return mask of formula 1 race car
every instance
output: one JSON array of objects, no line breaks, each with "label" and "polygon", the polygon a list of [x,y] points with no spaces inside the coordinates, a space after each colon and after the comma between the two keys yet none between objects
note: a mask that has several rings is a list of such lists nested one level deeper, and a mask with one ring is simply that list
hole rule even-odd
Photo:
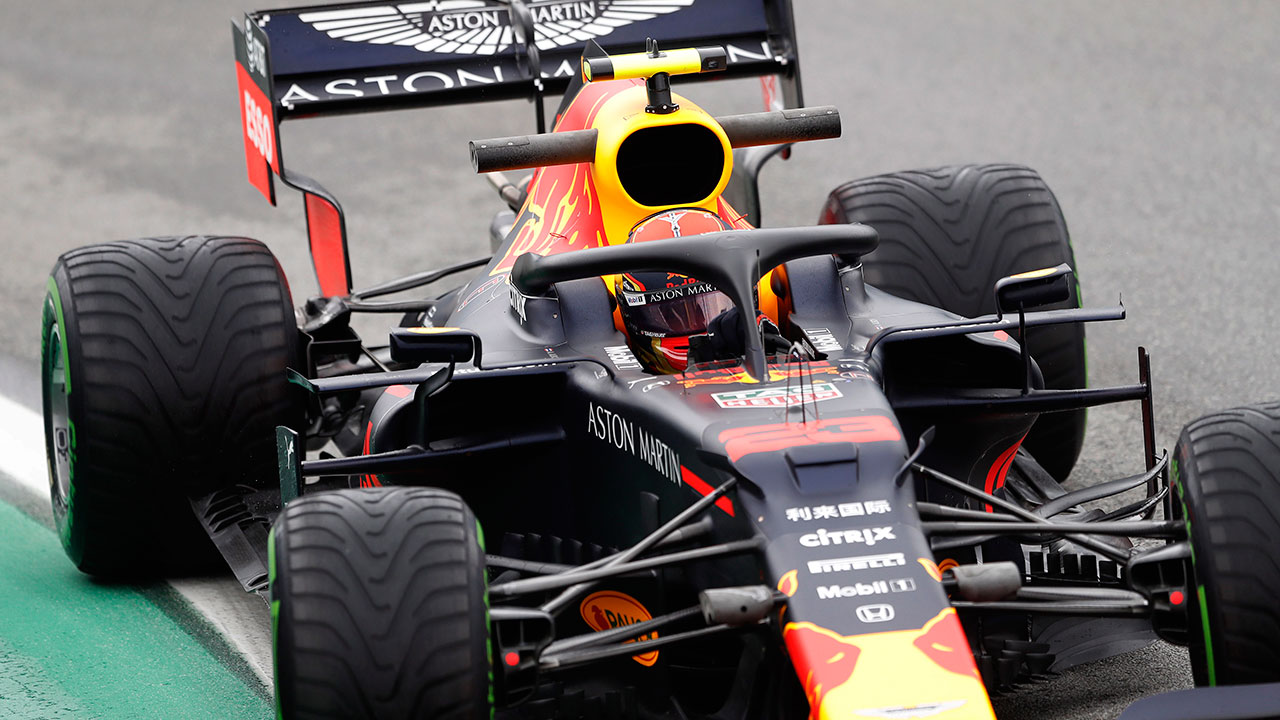
[{"label": "formula 1 race car", "polygon": [[[1148,355],[1139,348],[1136,384],[1085,388],[1084,323],[1123,319],[1123,307],[1081,308],[1065,223],[1053,194],[1033,170],[1013,165],[962,166],[870,177],[833,190],[816,227],[760,228],[756,176],[764,161],[796,143],[841,135],[835,107],[805,107],[788,0],[445,0],[410,4],[361,3],[251,13],[233,29],[249,179],[274,204],[276,179],[302,192],[319,292],[296,310],[282,270],[264,244],[241,237],[188,236],[107,243],[66,253],[55,266],[44,305],[42,379],[54,515],[67,555],[85,573],[120,578],[195,571],[224,560],[247,591],[265,593],[272,610],[277,711],[285,718],[829,718],[994,718],[989,697],[1025,681],[1163,639],[1188,646],[1198,685],[1234,685],[1231,703],[1202,695],[1145,707],[1168,718],[1208,701],[1219,715],[1265,705],[1280,680],[1280,620],[1270,598],[1280,594],[1280,404],[1220,413],[1187,426],[1171,459],[1155,445]],[[491,256],[353,290],[342,206],[320,184],[284,167],[278,127],[289,118],[513,98],[532,99],[538,133],[472,142],[472,166],[489,177],[507,207],[493,219]],[[1145,466],[1130,477],[1064,490],[1084,437],[1085,408],[1128,400],[1142,404]],[[715,118],[672,89],[673,81],[764,76],[769,111]],[[364,342],[350,327],[356,312],[398,315],[387,341]],[[456,275],[460,286],[424,297],[412,291]],[[546,133],[545,97],[563,95]]]}]

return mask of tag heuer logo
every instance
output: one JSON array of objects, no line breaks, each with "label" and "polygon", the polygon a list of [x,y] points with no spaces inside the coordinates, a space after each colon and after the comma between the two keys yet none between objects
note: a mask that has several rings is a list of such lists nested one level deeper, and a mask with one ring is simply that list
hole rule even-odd
[{"label": "tag heuer logo", "polygon": [[831,383],[820,382],[787,388],[778,387],[718,393],[711,395],[721,408],[755,408],[788,407],[842,397],[842,393]]},{"label": "tag heuer logo", "polygon": [[[422,52],[447,54],[492,55],[507,49],[515,40],[507,5],[496,0],[428,0],[424,2],[404,3],[302,13],[299,18],[332,38],[343,41],[412,47]],[[527,3],[535,24],[535,43],[541,51],[574,44],[609,34],[617,28],[689,7],[695,0],[535,0]]]}]

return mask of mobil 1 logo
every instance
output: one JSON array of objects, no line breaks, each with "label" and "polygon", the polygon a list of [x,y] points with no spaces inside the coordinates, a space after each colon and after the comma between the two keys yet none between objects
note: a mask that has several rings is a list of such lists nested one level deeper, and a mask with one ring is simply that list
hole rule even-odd
[{"label": "mobil 1 logo", "polygon": [[872,596],[915,591],[916,587],[914,580],[910,578],[899,578],[890,580],[877,580],[869,582],[860,582],[847,585],[834,584],[825,586],[816,587],[818,597],[822,600]]}]

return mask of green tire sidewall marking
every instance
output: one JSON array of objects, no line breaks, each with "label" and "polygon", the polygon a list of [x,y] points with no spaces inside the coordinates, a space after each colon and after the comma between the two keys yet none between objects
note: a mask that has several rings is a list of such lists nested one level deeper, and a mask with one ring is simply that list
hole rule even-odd
[{"label": "green tire sidewall marking", "polygon": [[[270,603],[273,678],[279,678],[278,667],[278,634],[280,602],[275,591],[275,586],[277,577],[276,568],[276,552],[275,548],[276,534],[276,529],[273,525],[268,534],[268,572],[269,590],[271,594]],[[273,694],[276,720],[282,720],[283,716],[280,694],[277,686]]]},{"label": "green tire sidewall marking", "polygon": [[[64,384],[63,391],[67,399],[69,444],[69,451],[67,467],[68,483],[65,512],[57,523],[58,534],[63,547],[69,551],[71,547],[76,489],[74,485],[77,443],[75,426],[70,416],[70,397],[72,393],[72,374],[70,370],[67,330],[62,302],[56,279],[52,274],[46,281],[47,296],[44,311],[46,326],[51,309],[53,316],[53,322],[59,330],[59,351],[64,374]],[[47,366],[48,360],[45,356],[48,351],[49,334],[42,331],[42,366]],[[47,393],[52,388],[46,388]]]},{"label": "green tire sidewall marking", "polygon": [[1210,628],[1207,607],[1205,589],[1203,585],[1197,585],[1197,592],[1201,610],[1201,616],[1203,631],[1205,639],[1205,651],[1208,680],[1211,687],[1217,685],[1213,651],[1213,644],[1210,639]]},{"label": "green tire sidewall marking", "polygon": [[[1207,674],[1209,686],[1216,686],[1216,671],[1213,653],[1213,644],[1210,629],[1209,612],[1205,589],[1203,583],[1197,583],[1196,587],[1204,644]],[[1186,493],[1183,486],[1178,459],[1175,456],[1172,460],[1172,483],[1182,507],[1183,517],[1187,536],[1190,542],[1193,573],[1196,563],[1195,542],[1192,534],[1191,517],[1186,504]]]},{"label": "green tire sidewall marking", "polygon": [[[61,299],[55,278],[50,276],[46,284],[48,296],[52,299],[56,320],[58,327],[65,330],[66,326]],[[67,373],[65,387],[66,394],[70,395],[72,390],[67,345],[65,338],[61,345],[61,354],[64,369]]]}]

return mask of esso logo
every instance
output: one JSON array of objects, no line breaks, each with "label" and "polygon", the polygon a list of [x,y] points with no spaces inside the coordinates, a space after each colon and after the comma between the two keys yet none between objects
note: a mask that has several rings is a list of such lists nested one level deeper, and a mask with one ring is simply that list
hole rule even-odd
[{"label": "esso logo", "polygon": [[246,90],[243,94],[245,117],[244,116],[245,129],[250,141],[263,157],[271,162],[275,156],[273,127],[269,117],[258,105],[251,94]]}]

